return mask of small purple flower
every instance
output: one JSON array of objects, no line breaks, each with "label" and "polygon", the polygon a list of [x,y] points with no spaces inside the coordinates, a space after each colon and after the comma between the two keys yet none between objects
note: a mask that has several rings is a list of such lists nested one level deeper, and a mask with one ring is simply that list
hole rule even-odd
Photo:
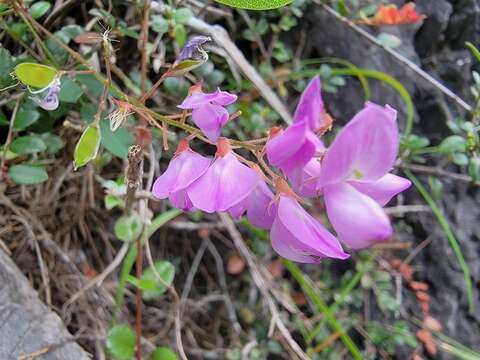
[{"label": "small purple flower", "polygon": [[316,158],[312,158],[303,168],[298,168],[291,172],[288,176],[289,179],[294,191],[299,195],[305,197],[316,197],[319,192],[317,189],[317,185],[318,179],[320,175],[321,169],[321,165],[320,160]]},{"label": "small purple flower", "polygon": [[180,53],[178,58],[176,62],[180,63],[179,62],[193,58],[195,54],[195,52],[198,52],[202,54],[204,53],[206,54],[204,48],[203,50],[202,45],[212,40],[211,39],[211,38],[207,36],[196,36],[192,38],[185,44],[185,45]]},{"label": "small purple flower", "polygon": [[294,115],[294,123],[305,121],[309,126],[310,130],[315,131],[322,127],[324,125],[325,111],[323,102],[321,96],[321,84],[319,76],[315,76],[310,82],[303,92]]},{"label": "small purple flower", "polygon": [[272,165],[280,168],[287,176],[299,168],[303,168],[313,157],[317,148],[324,146],[319,138],[311,131],[307,122],[301,121],[291,125],[284,131],[278,131],[272,135],[266,145],[267,158]]},{"label": "small purple flower", "polygon": [[227,139],[221,137],[217,144],[217,149],[216,158],[205,173],[196,181],[187,188],[187,193],[193,204],[197,208],[209,213],[220,211],[227,211],[247,198],[257,185],[260,179],[256,171],[241,163],[231,150]]},{"label": "small purple flower", "polygon": [[186,189],[194,182],[206,172],[211,162],[211,160],[202,156],[191,150],[187,140],[183,139],[179,143],[177,150],[167,169],[154,183],[152,192],[154,196],[160,199],[168,198],[175,207],[188,211],[193,210],[193,205],[187,194]]},{"label": "small purple flower", "polygon": [[279,193],[276,206],[276,212],[270,233],[270,237],[274,250],[281,256],[293,261],[304,263],[317,263],[323,258],[327,257],[331,258],[344,259],[350,257],[343,250],[337,239],[315,219],[305,211],[296,199],[295,195],[288,187],[285,181],[280,179],[276,186]]},{"label": "small purple flower", "polygon": [[39,106],[43,109],[48,111],[52,111],[57,109],[59,105],[59,100],[58,95],[60,91],[60,83],[58,79],[56,79],[45,89],[40,93],[32,97],[32,100]]},{"label": "small purple flower", "polygon": [[213,142],[216,142],[220,136],[222,127],[226,124],[229,118],[229,112],[223,107],[233,103],[237,100],[237,96],[219,89],[212,93],[204,93],[201,91],[196,91],[189,95],[178,107],[181,109],[192,109],[192,120],[202,131],[209,140]]},{"label": "small purple flower", "polygon": [[410,181],[388,173],[391,169],[398,154],[399,144],[399,137],[396,119],[396,111],[387,105],[385,108],[375,104],[367,103],[366,107],[355,116],[340,132],[328,150],[322,162],[322,167],[316,189],[323,191],[328,216],[341,241],[356,249],[367,247],[378,241],[384,241],[390,238],[392,234],[392,229],[389,219],[382,208],[390,199],[410,186]]}]

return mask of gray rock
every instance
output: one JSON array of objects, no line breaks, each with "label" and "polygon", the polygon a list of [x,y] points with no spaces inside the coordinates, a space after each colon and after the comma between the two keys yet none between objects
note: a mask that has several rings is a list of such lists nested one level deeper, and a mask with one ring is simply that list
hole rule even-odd
[{"label": "gray rock", "polygon": [[47,348],[51,348],[48,352],[35,358],[41,360],[88,360],[89,356],[77,343],[67,340],[72,337],[65,328],[60,318],[43,304],[22,273],[8,256],[0,250],[0,360],[15,360],[20,356],[38,351]]}]

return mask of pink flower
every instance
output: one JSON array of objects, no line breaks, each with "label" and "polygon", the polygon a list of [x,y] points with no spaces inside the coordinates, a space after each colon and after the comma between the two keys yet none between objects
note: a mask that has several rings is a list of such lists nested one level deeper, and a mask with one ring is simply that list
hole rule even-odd
[{"label": "pink flower", "polygon": [[270,237],[274,250],[281,256],[293,261],[305,263],[317,263],[323,258],[328,257],[332,258],[345,259],[349,257],[343,250],[337,239],[315,219],[302,208],[296,199],[296,195],[288,187],[287,183],[282,179],[277,180],[277,189],[279,192],[276,202],[276,211],[270,233]]},{"label": "pink flower", "polygon": [[229,112],[223,107],[235,103],[237,96],[218,89],[215,93],[204,93],[200,90],[194,90],[178,107],[182,109],[192,109],[192,120],[202,131],[209,140],[213,142],[217,141],[220,135],[222,127],[226,124],[229,118]]},{"label": "pink flower", "polygon": [[317,189],[317,185],[318,179],[320,175],[321,169],[321,165],[320,160],[316,158],[312,158],[303,168],[298,168],[291,172],[288,176],[289,179],[294,191],[299,195],[305,197],[316,197],[319,192]]},{"label": "pink flower", "polygon": [[268,186],[262,179],[245,200],[229,209],[228,211],[233,218],[238,219],[245,213],[249,222],[255,226],[266,230],[270,229],[274,219],[276,211],[276,206],[274,200],[274,195]]},{"label": "pink flower", "polygon": [[319,76],[315,76],[310,82],[303,92],[294,115],[294,123],[305,121],[308,125],[311,131],[317,130],[323,126],[325,111],[321,95],[321,84]]},{"label": "pink flower", "polygon": [[366,107],[355,116],[340,132],[328,150],[322,162],[322,168],[316,189],[323,191],[328,216],[341,241],[356,249],[367,247],[376,242],[389,239],[392,234],[392,228],[389,220],[382,207],[394,196],[410,186],[410,181],[388,173],[391,169],[398,154],[399,144],[399,137],[395,110],[387,105],[385,108],[375,104],[367,103]]},{"label": "pink flower", "polygon": [[193,210],[193,205],[186,191],[188,187],[206,172],[211,162],[211,160],[202,156],[191,150],[187,140],[184,139],[180,141],[174,157],[172,159],[167,169],[154,183],[152,192],[154,196],[160,199],[164,199],[168,197],[175,207],[188,211]]},{"label": "pink flower", "polygon": [[266,145],[267,157],[271,165],[279,167],[287,176],[297,169],[302,168],[313,158],[317,148],[324,146],[319,139],[310,129],[306,121],[301,121],[289,126],[285,131],[281,130],[273,133]]},{"label": "pink flower", "polygon": [[260,178],[256,171],[241,163],[231,150],[227,139],[221,137],[217,144],[217,149],[216,158],[205,173],[187,189],[187,193],[193,204],[197,208],[210,213],[218,211],[227,211],[247,198],[257,185]]}]

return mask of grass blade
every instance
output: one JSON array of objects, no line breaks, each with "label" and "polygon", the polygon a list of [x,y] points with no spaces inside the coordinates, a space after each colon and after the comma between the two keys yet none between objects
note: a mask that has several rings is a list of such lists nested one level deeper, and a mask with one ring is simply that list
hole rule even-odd
[{"label": "grass blade", "polygon": [[465,284],[467,292],[467,296],[469,305],[469,311],[473,312],[474,307],[472,283],[469,269],[467,265],[458,242],[446,218],[429,193],[419,180],[409,171],[405,169],[405,173],[415,186],[426,202],[430,207],[436,217],[446,236],[462,270]]}]

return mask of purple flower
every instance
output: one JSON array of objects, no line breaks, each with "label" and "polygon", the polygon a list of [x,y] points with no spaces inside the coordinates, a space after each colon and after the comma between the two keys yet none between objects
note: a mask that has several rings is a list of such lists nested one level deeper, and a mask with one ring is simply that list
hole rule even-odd
[{"label": "purple flower", "polygon": [[215,159],[206,172],[196,181],[188,187],[187,193],[193,204],[197,208],[210,213],[218,211],[227,211],[247,198],[257,185],[260,179],[256,171],[241,163],[231,150],[227,139],[221,137],[217,144],[217,151]]},{"label": "purple flower", "polygon": [[246,212],[246,215],[250,223],[260,228],[267,230],[271,228],[276,212],[276,207],[274,199],[274,195],[268,186],[262,179],[245,200],[232,207],[228,211],[233,218],[238,219]]},{"label": "purple flower", "polygon": [[160,199],[164,199],[168,197],[175,207],[188,211],[193,210],[193,205],[186,191],[188,187],[206,172],[211,162],[210,159],[206,158],[191,150],[187,140],[183,139],[179,143],[177,150],[167,169],[154,183],[152,192],[154,196]]},{"label": "purple flower", "polygon": [[318,179],[320,175],[321,169],[321,165],[320,160],[316,158],[312,158],[303,168],[298,168],[291,172],[288,176],[289,179],[294,191],[299,195],[305,197],[316,197],[319,192],[317,189],[317,185]]},{"label": "purple flower", "polygon": [[39,106],[43,109],[48,111],[52,111],[57,109],[59,105],[59,100],[58,95],[60,91],[60,85],[59,80],[55,80],[40,94],[36,95],[32,97],[32,100]]},{"label": "purple flower", "polygon": [[288,186],[285,181],[280,179],[280,183],[276,186],[279,191],[276,207],[276,212],[270,233],[270,237],[274,250],[281,256],[293,261],[305,263],[317,263],[323,258],[328,257],[332,258],[345,259],[349,257],[343,250],[337,239],[315,219],[305,211],[297,201],[295,196]]},{"label": "purple flower", "polygon": [[390,222],[382,207],[394,196],[410,186],[410,181],[388,173],[393,166],[398,153],[399,143],[399,136],[396,121],[396,111],[387,105],[385,108],[375,104],[367,103],[365,108],[356,115],[340,132],[326,153],[322,163],[322,168],[316,189],[323,191],[328,216],[341,241],[356,249],[363,248],[369,246],[377,241],[384,241],[392,236],[392,228]]},{"label": "purple flower", "polygon": [[284,131],[280,130],[272,135],[266,145],[267,157],[271,165],[279,167],[287,176],[297,169],[302,168],[313,158],[317,148],[324,147],[319,138],[311,131],[307,122],[301,121],[291,125]]},{"label": "purple flower", "polygon": [[184,100],[178,107],[182,109],[192,109],[192,120],[202,131],[210,141],[215,142],[217,141],[220,135],[222,127],[225,125],[229,118],[229,112],[223,107],[235,103],[237,96],[218,89],[218,90],[212,93],[204,93],[201,91],[195,91]]},{"label": "purple flower", "polygon": [[323,102],[321,96],[321,84],[319,76],[315,76],[310,82],[303,92],[294,115],[294,123],[305,121],[309,126],[310,130],[315,131],[322,127],[324,125],[325,111]]},{"label": "purple flower", "polygon": [[207,36],[196,36],[192,38],[185,44],[185,45],[180,53],[178,58],[176,62],[179,62],[193,58],[195,54],[195,52],[200,52],[201,54],[205,53],[205,51],[202,47],[202,45],[212,40],[211,39],[211,38]]}]

